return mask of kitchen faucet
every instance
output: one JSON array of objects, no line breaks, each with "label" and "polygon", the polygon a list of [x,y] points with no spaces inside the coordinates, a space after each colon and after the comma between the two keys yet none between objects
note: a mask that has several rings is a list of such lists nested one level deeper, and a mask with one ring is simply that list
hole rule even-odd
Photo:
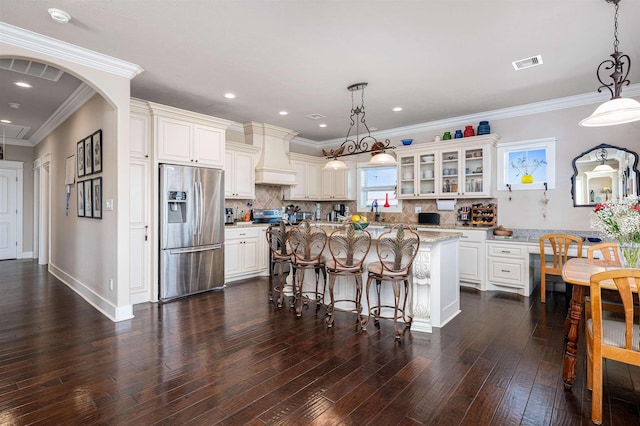
[{"label": "kitchen faucet", "polygon": [[374,199],[371,206],[371,212],[374,212],[374,208],[375,210],[375,222],[379,222],[380,215],[379,210],[377,199]]}]

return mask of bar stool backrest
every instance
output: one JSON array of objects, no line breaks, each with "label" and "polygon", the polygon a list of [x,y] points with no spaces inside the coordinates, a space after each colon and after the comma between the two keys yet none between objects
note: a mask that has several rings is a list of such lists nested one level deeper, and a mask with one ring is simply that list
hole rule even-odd
[{"label": "bar stool backrest", "polygon": [[402,273],[409,270],[417,253],[418,247],[420,243],[419,235],[404,224],[399,224],[394,226],[388,231],[381,234],[377,241],[376,248],[379,259],[382,265],[383,270],[393,274]]},{"label": "bar stool backrest", "polygon": [[356,230],[351,224],[347,223],[330,234],[328,245],[329,250],[337,268],[350,269],[361,269],[371,245],[371,235],[365,230]]},{"label": "bar stool backrest", "polygon": [[292,250],[292,253],[296,261],[311,262],[319,261],[327,242],[327,236],[324,230],[309,221],[305,220],[300,222],[297,226],[292,227],[288,235],[288,240]]},{"label": "bar stool backrest", "polygon": [[291,257],[292,251],[290,246],[287,241],[288,235],[287,227],[289,224],[286,220],[282,220],[278,223],[271,224],[267,229],[266,234],[268,245],[273,257],[277,259],[287,259]]}]

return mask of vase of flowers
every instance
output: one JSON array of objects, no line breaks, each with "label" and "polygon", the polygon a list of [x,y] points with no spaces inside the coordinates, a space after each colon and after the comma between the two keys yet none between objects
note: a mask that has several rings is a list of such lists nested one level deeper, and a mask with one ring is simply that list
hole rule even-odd
[{"label": "vase of flowers", "polygon": [[613,200],[607,203],[600,203],[596,204],[593,214],[591,224],[592,228],[596,229],[605,235],[616,240],[619,245],[621,257],[621,261],[626,268],[636,268],[640,259],[640,202],[637,196],[631,196],[624,199],[619,199]]}]

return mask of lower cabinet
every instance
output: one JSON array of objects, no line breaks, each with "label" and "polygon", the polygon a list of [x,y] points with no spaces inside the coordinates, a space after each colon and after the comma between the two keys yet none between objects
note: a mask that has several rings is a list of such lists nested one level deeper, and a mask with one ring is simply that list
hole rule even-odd
[{"label": "lower cabinet", "polygon": [[530,278],[530,268],[529,261],[530,245],[522,243],[511,242],[507,243],[488,241],[487,244],[488,255],[487,268],[487,290],[498,290],[512,292],[529,297],[533,290],[534,284]]},{"label": "lower cabinet", "polygon": [[265,237],[266,227],[254,226],[246,226],[248,227],[230,228],[225,228],[225,282],[265,275],[268,273],[268,256],[266,239]]},{"label": "lower cabinet", "polygon": [[[437,231],[446,232],[454,232],[462,234],[460,238],[458,246],[459,262],[459,277],[461,286],[476,288],[480,290],[486,290],[485,266],[486,262],[486,245],[487,231],[484,229],[464,229],[457,228],[453,229],[440,229]],[[426,228],[426,230],[432,230],[432,228]]]}]

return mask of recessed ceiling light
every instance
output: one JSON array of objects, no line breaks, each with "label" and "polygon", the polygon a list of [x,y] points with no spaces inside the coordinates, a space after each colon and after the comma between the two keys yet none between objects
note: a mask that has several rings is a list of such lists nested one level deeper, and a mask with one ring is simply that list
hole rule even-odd
[{"label": "recessed ceiling light", "polygon": [[19,109],[21,106],[21,104],[13,102],[9,102],[11,103],[8,103],[8,106],[13,109]]},{"label": "recessed ceiling light", "polygon": [[15,85],[23,88],[30,88],[34,87],[30,84],[22,81],[21,81],[14,82]]},{"label": "recessed ceiling light", "polygon": [[1,119],[3,120],[0,120],[1,123],[10,124],[12,123],[12,121],[5,119]]},{"label": "recessed ceiling light", "polygon": [[225,93],[224,96],[225,98],[230,99],[235,99],[236,97],[236,95],[232,93]]},{"label": "recessed ceiling light", "polygon": [[68,23],[71,19],[71,15],[64,11],[60,9],[54,8],[50,8],[49,7],[48,12],[53,20],[59,23]]},{"label": "recessed ceiling light", "polygon": [[280,115],[284,116],[288,115],[288,112],[283,110],[284,111],[280,111],[279,114]]},{"label": "recessed ceiling light", "polygon": [[372,131],[376,131],[379,129],[375,127],[372,127],[368,130]]},{"label": "recessed ceiling light", "polygon": [[323,123],[318,125],[320,126],[318,127],[324,128],[328,127],[326,126],[328,125]]},{"label": "recessed ceiling light", "polygon": [[394,107],[392,110],[392,111],[397,112],[398,112],[402,111],[402,107]]}]

